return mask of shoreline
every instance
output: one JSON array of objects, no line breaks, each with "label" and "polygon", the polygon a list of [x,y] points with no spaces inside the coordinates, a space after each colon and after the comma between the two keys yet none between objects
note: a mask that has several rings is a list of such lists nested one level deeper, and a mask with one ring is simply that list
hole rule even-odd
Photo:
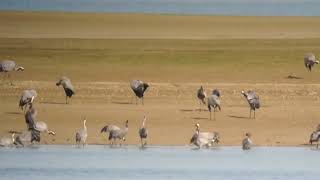
[{"label": "shoreline", "polygon": [[[255,145],[255,144],[251,147],[254,148],[304,148],[309,147],[311,148],[316,147],[316,144],[310,145],[311,144],[291,145]],[[145,148],[197,148],[197,146],[193,145],[178,145],[180,144],[175,145],[157,144],[149,144],[151,145],[146,145]],[[118,149],[116,148],[136,147],[141,148],[141,145],[139,144],[123,144],[122,146],[116,145],[110,146],[109,144],[93,143],[89,143],[84,146],[96,146],[101,147],[101,146],[109,148],[113,148]],[[200,148],[202,149],[210,149],[229,148],[241,148],[241,145],[231,145],[219,144],[212,147],[207,148],[205,147]],[[76,144],[43,144],[39,143],[41,144],[26,145],[26,147],[33,146],[68,146],[66,147],[75,146],[79,146]],[[80,145],[80,148],[82,148],[82,145]]]},{"label": "shoreline", "polygon": [[189,13],[191,14],[185,13],[173,13],[145,12],[104,12],[84,11],[78,11],[48,10],[16,10],[4,9],[0,9],[0,13],[38,13],[59,14],[85,14],[106,15],[113,15],[111,14],[120,15],[138,15],[159,16],[183,16],[187,17],[189,16],[193,16],[198,17],[196,16],[203,17],[262,17],[267,18],[286,17],[290,18],[305,17],[316,18],[320,17],[320,15],[316,16],[312,15],[235,15],[215,14],[196,14]]}]

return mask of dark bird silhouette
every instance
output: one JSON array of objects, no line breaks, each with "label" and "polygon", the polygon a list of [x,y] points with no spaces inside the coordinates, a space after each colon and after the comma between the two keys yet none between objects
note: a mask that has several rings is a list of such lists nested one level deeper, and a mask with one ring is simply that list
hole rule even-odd
[{"label": "dark bird silhouette", "polygon": [[72,84],[70,79],[66,77],[62,77],[56,84],[56,86],[60,86],[60,84],[63,88],[65,92],[66,98],[66,104],[68,104],[68,98],[71,98],[75,93],[74,88]]},{"label": "dark bird silhouette", "polygon": [[136,96],[136,105],[137,103],[137,98],[141,98],[142,100],[142,104],[144,104],[144,94],[147,89],[148,89],[149,85],[146,83],[140,80],[133,80],[130,85],[131,87],[131,88],[135,94]]},{"label": "dark bird silhouette", "polygon": [[241,92],[248,102],[248,103],[250,107],[250,119],[251,117],[251,111],[255,112],[254,113],[254,119],[255,117],[255,113],[256,109],[259,109],[260,107],[260,101],[259,97],[254,91],[250,90],[246,91],[248,92],[243,91]]}]

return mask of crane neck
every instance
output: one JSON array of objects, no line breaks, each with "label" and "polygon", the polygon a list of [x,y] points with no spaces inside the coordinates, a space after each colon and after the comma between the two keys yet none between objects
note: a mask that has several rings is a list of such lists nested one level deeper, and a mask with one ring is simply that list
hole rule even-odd
[{"label": "crane neck", "polygon": [[142,127],[145,127],[146,119],[146,117],[145,117],[142,124]]},{"label": "crane neck", "polygon": [[199,127],[196,127],[196,133],[198,133],[199,135],[200,131]]},{"label": "crane neck", "polygon": [[86,119],[83,124],[83,128],[86,130],[87,130],[86,123]]},{"label": "crane neck", "polygon": [[12,143],[16,142],[15,141],[14,137],[15,135],[15,133],[13,133],[12,136]]}]

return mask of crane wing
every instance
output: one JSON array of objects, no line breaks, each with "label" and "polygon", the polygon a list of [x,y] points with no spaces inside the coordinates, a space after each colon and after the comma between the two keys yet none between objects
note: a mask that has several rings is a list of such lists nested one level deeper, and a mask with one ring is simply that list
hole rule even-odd
[{"label": "crane wing", "polygon": [[38,121],[35,123],[36,127],[35,129],[41,132],[43,132],[47,130],[48,130],[47,124],[45,122],[41,121]]}]

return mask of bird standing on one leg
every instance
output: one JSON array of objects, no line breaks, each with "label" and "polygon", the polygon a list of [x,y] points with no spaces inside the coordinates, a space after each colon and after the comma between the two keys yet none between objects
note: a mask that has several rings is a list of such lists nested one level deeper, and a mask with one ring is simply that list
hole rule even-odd
[{"label": "bird standing on one leg", "polygon": [[256,109],[259,109],[260,107],[260,101],[259,97],[254,91],[250,90],[246,91],[248,92],[243,91],[241,92],[243,95],[247,100],[250,107],[250,119],[251,117],[251,111],[254,111],[254,120],[255,118],[255,113]]},{"label": "bird standing on one leg", "polygon": [[201,86],[199,90],[198,88],[197,94],[198,100],[199,98],[199,111],[201,111],[201,105],[203,102],[204,106],[206,104],[205,99],[207,96],[205,91],[203,87]]},{"label": "bird standing on one leg", "polygon": [[149,85],[140,80],[133,80],[130,85],[132,90],[133,90],[136,96],[136,105],[137,103],[137,98],[141,98],[142,100],[142,104],[144,104],[144,94],[147,89],[148,89]]},{"label": "bird standing on one leg", "polygon": [[24,68],[21,66],[16,65],[15,61],[9,60],[2,60],[4,61],[0,62],[0,72],[4,72],[4,79],[7,77],[5,77],[7,74],[7,76],[10,81],[10,84],[13,85],[12,80],[10,79],[10,75],[9,73],[13,71],[24,71]]},{"label": "bird standing on one leg", "polygon": [[215,89],[214,89],[212,93],[212,95],[207,98],[208,104],[208,109],[210,113],[210,121],[212,118],[211,111],[212,107],[214,111],[214,119],[215,121],[215,116],[216,108],[220,109],[218,110],[221,111],[221,105],[220,94],[219,90]]},{"label": "bird standing on one leg", "polygon": [[74,88],[72,84],[70,79],[66,77],[62,77],[56,84],[56,86],[60,86],[61,84],[64,89],[66,96],[66,104],[68,104],[68,98],[71,98],[75,93]]},{"label": "bird standing on one leg", "polygon": [[[139,130],[139,135],[141,142],[141,147],[143,147],[147,144],[147,140],[146,140],[148,135],[148,131],[146,127],[145,128],[145,124],[147,119],[145,115],[144,117],[141,128]],[[144,143],[143,141],[144,139]]]}]

